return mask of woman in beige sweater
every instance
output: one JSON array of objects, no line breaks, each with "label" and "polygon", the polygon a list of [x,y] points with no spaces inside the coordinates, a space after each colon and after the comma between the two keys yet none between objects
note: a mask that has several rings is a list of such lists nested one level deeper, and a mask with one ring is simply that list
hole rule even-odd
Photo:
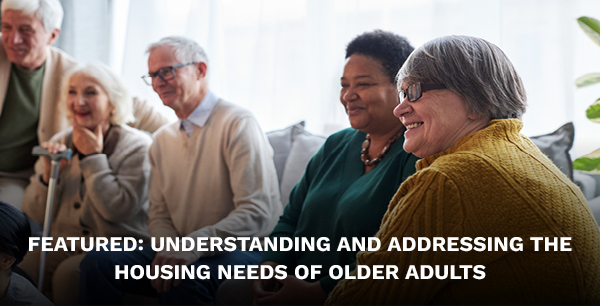
[{"label": "woman in beige sweater", "polygon": [[[149,237],[146,227],[147,217],[147,186],[150,169],[148,151],[152,141],[147,133],[128,127],[125,123],[133,119],[131,100],[122,82],[109,68],[100,63],[93,63],[75,69],[66,75],[62,89],[62,101],[72,122],[73,127],[57,134],[42,145],[52,153],[70,148],[75,152],[72,159],[61,163],[50,227],[52,237],[133,237],[146,242]],[[85,254],[77,243],[76,250],[47,252],[43,292],[53,291],[54,302],[60,304],[71,301],[77,302],[78,272],[79,263]],[[24,212],[37,222],[43,222],[50,169],[50,160],[43,156],[37,162],[23,201]],[[38,280],[40,251],[28,253],[21,266],[34,279]]]}]

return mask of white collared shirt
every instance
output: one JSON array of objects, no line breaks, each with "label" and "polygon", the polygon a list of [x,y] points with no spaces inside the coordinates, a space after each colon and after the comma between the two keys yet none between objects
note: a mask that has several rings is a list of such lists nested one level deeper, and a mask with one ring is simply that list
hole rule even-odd
[{"label": "white collared shirt", "polygon": [[212,91],[209,91],[201,102],[192,112],[186,119],[180,119],[180,129],[183,129],[189,138],[195,126],[203,127],[210,116],[211,113],[219,99]]}]

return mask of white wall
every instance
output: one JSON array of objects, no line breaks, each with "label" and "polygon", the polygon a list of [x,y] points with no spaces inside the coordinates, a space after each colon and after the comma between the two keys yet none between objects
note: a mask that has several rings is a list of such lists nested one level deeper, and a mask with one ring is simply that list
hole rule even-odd
[{"label": "white wall", "polygon": [[[513,62],[524,81],[528,95],[529,107],[524,119],[524,134],[530,136],[551,132],[568,121],[574,121],[576,128],[576,141],[573,156],[579,156],[600,147],[600,126],[585,119],[585,109],[600,96],[600,85],[576,90],[572,83],[579,75],[600,70],[600,46],[595,45],[578,27],[576,18],[583,15],[600,18],[600,1],[574,0],[291,0],[95,0],[82,1],[63,0],[67,16],[75,13],[62,30],[71,37],[71,45],[64,44],[65,49],[81,61],[96,59],[104,61],[121,73],[133,94],[148,99],[155,107],[164,108],[157,96],[139,77],[147,72],[145,49],[148,44],[168,35],[183,35],[197,40],[206,50],[210,59],[210,80],[212,89],[220,96],[253,111],[265,130],[281,128],[301,120],[306,120],[308,130],[320,134],[328,134],[348,125],[346,116],[339,102],[340,79],[346,44],[358,34],[375,29],[389,30],[407,37],[415,47],[437,36],[456,34],[482,37],[500,46]],[[165,112],[175,120],[175,116],[168,108]]]}]

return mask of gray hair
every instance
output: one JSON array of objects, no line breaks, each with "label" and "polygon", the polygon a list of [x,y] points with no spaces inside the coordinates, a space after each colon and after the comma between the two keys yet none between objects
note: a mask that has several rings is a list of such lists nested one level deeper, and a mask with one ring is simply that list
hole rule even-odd
[{"label": "gray hair", "polygon": [[174,50],[176,59],[181,63],[200,62],[205,62],[208,66],[208,58],[204,50],[199,44],[192,40],[184,37],[176,36],[171,36],[160,39],[162,40],[155,43],[150,44],[147,49],[146,53],[150,53],[154,49],[160,46],[170,46]]},{"label": "gray hair", "polygon": [[39,19],[44,26],[45,30],[49,33],[57,29],[61,29],[61,26],[64,14],[62,6],[58,0],[2,0],[0,9],[3,16],[6,9],[7,10],[13,10],[20,11],[26,15],[34,16]]},{"label": "gray hair", "polygon": [[423,83],[440,83],[464,98],[470,114],[476,113],[491,119],[521,118],[526,109],[526,93],[522,82],[514,67],[508,58],[499,47],[483,39],[469,36],[446,36],[429,41],[415,50],[409,57],[398,73],[398,87],[402,82],[410,84],[418,82]]},{"label": "gray hair", "polygon": [[92,78],[97,81],[102,88],[108,93],[109,101],[114,108],[110,119],[110,123],[117,125],[134,121],[133,108],[133,102],[121,78],[108,67],[104,64],[99,62],[93,62],[85,65],[76,67],[68,72],[63,79],[61,91],[61,105],[66,105],[66,100],[69,89],[69,82],[72,77],[76,75],[81,76],[86,76]]}]

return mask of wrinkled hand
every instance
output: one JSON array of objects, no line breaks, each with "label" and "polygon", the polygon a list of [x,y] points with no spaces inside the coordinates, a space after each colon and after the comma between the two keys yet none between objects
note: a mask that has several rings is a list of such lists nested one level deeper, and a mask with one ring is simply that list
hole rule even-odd
[{"label": "wrinkled hand", "polygon": [[[162,265],[190,265],[197,261],[198,257],[190,251],[162,251],[157,253],[152,263],[152,270],[155,266],[159,266],[159,270]],[[150,281],[153,288],[157,290],[158,293],[168,292],[172,286],[178,286],[182,281],[182,279],[162,279],[160,276],[155,279]]]},{"label": "wrinkled hand", "polygon": [[289,276],[282,280],[278,280],[283,286],[276,292],[262,292],[264,293],[261,297],[257,296],[255,290],[255,304],[260,305],[290,305],[294,304],[301,305],[323,305],[327,298],[327,294],[323,290],[319,281],[311,283],[297,278],[293,276]]},{"label": "wrinkled hand", "polygon": [[[60,152],[64,151],[68,148],[65,145],[57,142],[42,142],[40,146],[45,149],[51,154],[56,154]],[[50,157],[46,156],[41,156],[44,163],[44,172],[42,175],[42,179],[46,185],[48,184],[51,173],[51,161]],[[59,163],[59,173],[67,166],[69,161],[63,158]]]},{"label": "wrinkled hand", "polygon": [[73,126],[73,131],[72,135],[73,139],[73,143],[75,147],[78,151],[84,155],[88,155],[96,153],[101,153],[103,149],[103,136],[101,124],[97,126],[94,131],[92,131],[82,126],[80,126],[74,123]]}]

